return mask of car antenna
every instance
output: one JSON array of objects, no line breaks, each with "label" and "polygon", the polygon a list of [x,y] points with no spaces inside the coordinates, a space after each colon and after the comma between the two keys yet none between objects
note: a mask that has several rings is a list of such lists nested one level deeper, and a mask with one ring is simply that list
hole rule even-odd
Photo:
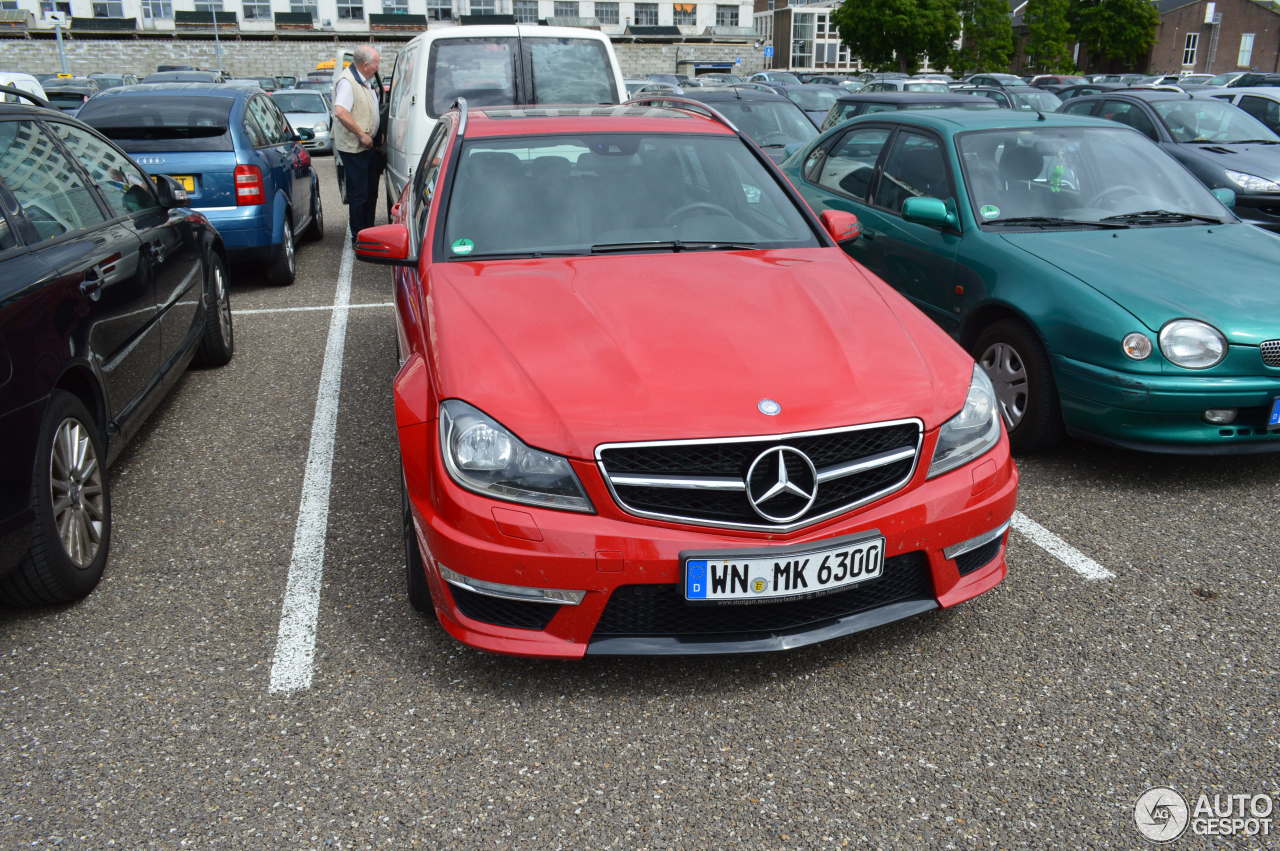
[{"label": "car antenna", "polygon": [[1037,114],[1039,122],[1040,121],[1045,121],[1046,119],[1042,111],[1038,110],[1037,109]]}]

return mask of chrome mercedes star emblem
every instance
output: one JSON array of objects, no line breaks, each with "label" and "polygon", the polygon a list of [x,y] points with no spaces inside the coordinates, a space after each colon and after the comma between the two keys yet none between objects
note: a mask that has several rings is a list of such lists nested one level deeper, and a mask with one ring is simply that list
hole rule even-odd
[{"label": "chrome mercedes star emblem", "polygon": [[757,406],[759,411],[763,414],[770,416],[777,416],[781,411],[781,406],[777,401],[767,398],[759,401]]},{"label": "chrome mercedes star emblem", "polygon": [[[798,519],[810,509],[816,500],[818,485],[816,469],[808,456],[799,450],[788,446],[777,446],[766,450],[758,455],[749,467],[745,481],[748,499],[754,511],[761,517],[771,522],[786,523]],[[785,494],[789,494],[804,501],[803,506],[789,515],[782,516],[769,513],[763,505]],[[794,480],[787,468],[788,455],[798,458],[803,467],[799,476]],[[759,467],[764,473],[759,484],[752,483]]]}]

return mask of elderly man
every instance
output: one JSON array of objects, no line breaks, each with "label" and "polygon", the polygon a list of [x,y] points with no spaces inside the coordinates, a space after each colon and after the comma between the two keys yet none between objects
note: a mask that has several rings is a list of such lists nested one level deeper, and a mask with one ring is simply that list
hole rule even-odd
[{"label": "elderly man", "polygon": [[354,49],[354,61],[339,74],[335,88],[333,112],[337,122],[333,128],[334,144],[343,165],[352,242],[361,229],[373,225],[378,190],[377,179],[378,154],[374,149],[374,140],[379,128],[379,93],[373,91],[373,81],[381,60],[378,52],[372,45],[362,45]]}]

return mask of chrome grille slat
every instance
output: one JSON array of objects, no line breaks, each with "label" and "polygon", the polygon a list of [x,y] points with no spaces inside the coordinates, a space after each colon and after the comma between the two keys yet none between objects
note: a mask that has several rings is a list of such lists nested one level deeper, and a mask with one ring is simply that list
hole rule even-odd
[{"label": "chrome grille slat", "polygon": [[[916,418],[805,432],[742,437],[604,444],[596,448],[596,463],[617,504],[629,514],[695,525],[782,532],[809,526],[881,498],[904,487],[916,472],[924,425]],[[751,461],[764,451],[779,446],[798,447],[815,461],[819,497],[805,515],[789,523],[770,523],[755,514],[748,499],[746,473]]]},{"label": "chrome grille slat", "polygon": [[1262,342],[1260,347],[1261,351],[1261,355],[1264,365],[1275,367],[1280,367],[1280,339],[1275,339]]}]

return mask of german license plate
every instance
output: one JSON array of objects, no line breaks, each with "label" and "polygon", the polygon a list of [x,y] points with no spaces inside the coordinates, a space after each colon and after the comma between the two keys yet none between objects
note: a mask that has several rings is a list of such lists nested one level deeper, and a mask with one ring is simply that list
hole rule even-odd
[{"label": "german license plate", "polygon": [[1268,420],[1268,429],[1280,429],[1280,397],[1276,397],[1273,401],[1273,405]]},{"label": "german license plate", "polygon": [[175,180],[179,182],[183,189],[190,193],[195,192],[195,183],[194,176],[186,175],[169,175]]},{"label": "german license plate", "polygon": [[883,576],[885,539],[874,529],[870,533],[822,542],[821,546],[810,545],[800,548],[682,552],[684,598],[693,602],[752,602],[810,596],[829,592]]}]

